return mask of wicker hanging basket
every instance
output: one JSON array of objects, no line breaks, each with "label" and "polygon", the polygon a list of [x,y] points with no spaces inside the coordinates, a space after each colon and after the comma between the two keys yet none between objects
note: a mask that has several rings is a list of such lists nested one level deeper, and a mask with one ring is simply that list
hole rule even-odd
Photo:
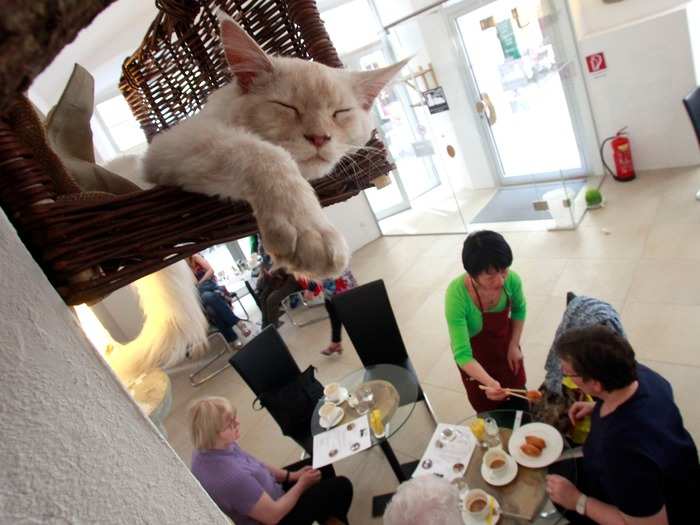
[{"label": "wicker hanging basket", "polygon": [[[137,279],[207,247],[254,233],[258,227],[246,201],[227,202],[165,186],[123,195],[81,191],[47,145],[45,135],[27,100],[20,97],[12,110],[0,117],[0,203],[33,255],[67,304],[91,303]],[[333,67],[342,67],[312,0],[155,0],[160,10],[138,50],[124,62],[120,88],[148,138],[199,111],[210,92],[231,80],[218,38],[216,11],[220,9],[236,19],[267,52],[315,60]],[[389,173],[393,167],[387,160],[383,144],[374,137],[365,149],[353,155],[355,168],[347,174],[338,170],[312,183],[324,207],[347,199],[372,186],[372,180]]]}]

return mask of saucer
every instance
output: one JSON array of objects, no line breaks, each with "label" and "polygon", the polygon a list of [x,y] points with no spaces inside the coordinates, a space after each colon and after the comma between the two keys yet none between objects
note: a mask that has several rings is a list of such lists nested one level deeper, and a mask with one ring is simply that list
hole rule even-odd
[{"label": "saucer", "polygon": [[464,498],[468,493],[468,491],[463,494],[463,496],[460,501],[462,517],[464,525],[496,525],[500,519],[501,515],[501,508],[499,502],[493,496],[489,495],[489,502],[493,504],[493,510],[491,515],[483,519],[477,519],[472,517],[463,507]]},{"label": "saucer", "polygon": [[501,476],[494,476],[483,462],[481,466],[481,474],[483,479],[492,486],[502,486],[506,485],[514,480],[518,472],[518,465],[512,456],[508,455],[507,457],[506,470]]},{"label": "saucer", "polygon": [[337,414],[331,421],[327,421],[323,418],[319,417],[319,423],[321,427],[327,430],[337,425],[343,419],[344,413],[343,409],[337,406]]},{"label": "saucer", "polygon": [[347,400],[348,400],[349,394],[348,390],[344,387],[340,387],[340,395],[337,399],[333,400],[327,397],[326,395],[325,400],[325,401],[336,405],[336,406],[341,404]]}]

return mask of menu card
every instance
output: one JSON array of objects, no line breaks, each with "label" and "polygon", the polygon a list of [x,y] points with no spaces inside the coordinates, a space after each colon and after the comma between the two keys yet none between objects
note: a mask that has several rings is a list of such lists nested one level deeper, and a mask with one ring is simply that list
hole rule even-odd
[{"label": "menu card", "polygon": [[363,450],[370,448],[371,444],[369,422],[367,414],[351,421],[343,423],[332,429],[314,436],[313,449],[313,468],[317,469],[357,453]]},{"label": "menu card", "polygon": [[469,427],[439,423],[412,477],[416,477],[431,474],[451,481],[464,475],[477,443],[476,439]]}]

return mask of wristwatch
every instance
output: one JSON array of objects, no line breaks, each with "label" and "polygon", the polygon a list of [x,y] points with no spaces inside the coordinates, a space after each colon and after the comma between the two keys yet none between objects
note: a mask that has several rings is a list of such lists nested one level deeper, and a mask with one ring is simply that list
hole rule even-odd
[{"label": "wristwatch", "polygon": [[588,497],[584,494],[582,492],[576,503],[576,505],[575,509],[577,513],[583,516],[585,516],[586,506]]}]

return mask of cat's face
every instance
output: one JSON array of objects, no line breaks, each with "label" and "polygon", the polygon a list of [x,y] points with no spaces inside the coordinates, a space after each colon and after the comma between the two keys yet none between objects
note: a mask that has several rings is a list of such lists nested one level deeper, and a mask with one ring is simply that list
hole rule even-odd
[{"label": "cat's face", "polygon": [[230,120],[254,132],[266,140],[283,148],[289,152],[306,178],[310,179],[326,175],[344,155],[367,144],[373,128],[370,112],[372,102],[379,92],[403,66],[405,62],[379,70],[359,72],[330,68],[321,64],[294,58],[269,57],[232,20],[223,20],[222,25],[222,36],[228,60],[235,75],[238,87],[235,104],[231,106]]},{"label": "cat's face", "polygon": [[363,146],[369,139],[372,128],[370,113],[365,109],[353,88],[354,77],[349,72],[341,70],[336,71],[322,65],[298,59],[272,58],[273,70],[270,74],[259,75],[245,95],[245,106],[237,121],[267,140],[284,148],[291,154],[305,177],[313,178],[327,174],[343,156],[354,148]]}]

